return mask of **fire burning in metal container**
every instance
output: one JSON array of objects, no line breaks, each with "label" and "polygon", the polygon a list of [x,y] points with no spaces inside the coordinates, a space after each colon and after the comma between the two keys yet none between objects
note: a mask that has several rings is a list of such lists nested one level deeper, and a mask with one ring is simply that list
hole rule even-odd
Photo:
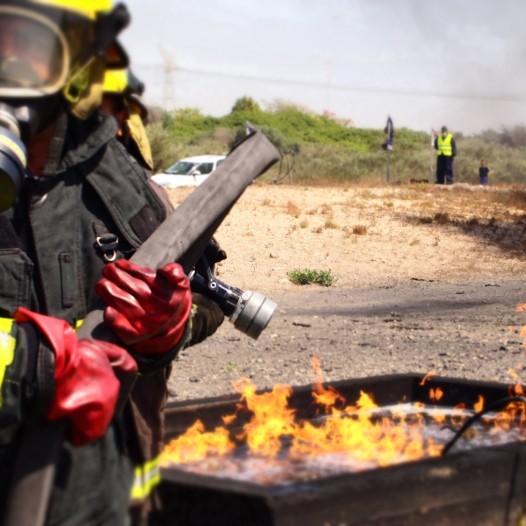
[{"label": "fire burning in metal container", "polygon": [[[309,418],[299,418],[296,410],[289,405],[292,387],[277,384],[270,392],[257,392],[255,384],[242,378],[234,386],[241,396],[235,411],[222,418],[223,425],[208,430],[200,419],[185,432],[168,443],[162,455],[162,465],[190,472],[262,484],[285,485],[341,473],[352,473],[440,456],[451,449],[462,450],[520,441],[526,438],[526,407],[521,385],[510,388],[509,396],[487,404],[481,395],[471,407],[461,402],[452,407],[439,405],[444,393],[441,387],[429,387],[427,403],[401,399],[399,404],[377,406],[374,393],[361,390],[357,400],[350,401],[333,387],[323,385],[319,374],[311,394],[312,400]],[[419,382],[424,387],[428,377]]]}]

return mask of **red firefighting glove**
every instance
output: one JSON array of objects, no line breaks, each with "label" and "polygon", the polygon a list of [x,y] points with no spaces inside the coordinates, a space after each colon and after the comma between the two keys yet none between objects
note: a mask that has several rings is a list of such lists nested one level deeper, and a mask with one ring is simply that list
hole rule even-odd
[{"label": "red firefighting glove", "polygon": [[175,348],[185,334],[192,307],[192,299],[189,280],[178,263],[170,263],[156,270],[139,266],[129,260],[119,260],[104,266],[102,278],[95,289],[107,306],[104,313],[104,320],[121,340],[133,350],[142,355],[155,355],[167,352]]},{"label": "red firefighting glove", "polygon": [[91,339],[78,340],[73,328],[64,320],[35,313],[20,307],[13,316],[18,323],[33,322],[46,338],[55,354],[55,391],[54,400],[47,416],[50,420],[68,419],[71,424],[71,442],[78,447],[84,445],[103,436],[112,420],[119,392],[120,384],[113,372],[112,366],[128,372],[137,371],[137,365],[131,356],[123,349],[110,343]]}]

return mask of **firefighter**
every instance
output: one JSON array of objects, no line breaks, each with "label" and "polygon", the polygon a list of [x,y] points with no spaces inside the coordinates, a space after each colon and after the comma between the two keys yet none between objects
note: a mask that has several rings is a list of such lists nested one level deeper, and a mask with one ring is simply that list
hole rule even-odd
[{"label": "firefighter", "polygon": [[[131,512],[134,524],[145,524],[161,515],[161,502],[155,491],[155,486],[159,479],[157,459],[163,446],[162,442],[165,398],[165,390],[159,390],[157,385],[164,384],[168,379],[171,370],[168,365],[162,372],[162,379],[155,375],[140,378],[131,394],[133,402],[141,407],[144,406],[144,411],[139,411],[136,420],[142,421],[145,413],[150,415],[150,421],[143,421],[138,439],[140,446],[134,458],[141,460],[136,463],[134,484],[131,495]],[[117,122],[117,139],[137,163],[149,172],[154,168],[151,152],[144,125],[147,120],[148,112],[140,98],[146,86],[133,73],[129,67],[123,69],[109,69],[105,72],[101,110],[107,114],[113,116]],[[192,311],[191,332],[187,344],[192,345],[200,342],[214,333],[224,320],[224,315],[219,306],[198,293],[192,293]],[[211,265],[226,258],[226,254],[213,239],[205,251]],[[148,178],[151,186],[163,203],[168,214],[174,210],[167,192]],[[151,407],[157,408],[154,418],[155,422],[151,422]],[[158,393],[159,397],[155,398],[152,393]],[[144,393],[149,393],[145,398]]]},{"label": "firefighter", "polygon": [[455,140],[452,134],[448,132],[448,128],[446,126],[442,126],[440,134],[435,133],[434,147],[437,151],[437,184],[453,184],[454,180],[454,159],[457,154],[457,148]]},{"label": "firefighter", "polygon": [[117,133],[118,139],[143,168],[150,171],[154,168],[151,150],[144,126],[147,122],[148,116],[148,110],[140,98],[146,87],[128,67],[124,69],[108,69],[105,74],[101,109],[116,118],[119,127]]},{"label": "firefighter", "polygon": [[[153,162],[151,150],[144,125],[148,122],[148,111],[141,98],[145,90],[145,84],[129,69],[110,69],[106,71],[104,82],[103,97],[101,109],[116,118],[119,129],[117,135],[118,139],[137,162],[148,171],[153,170]],[[192,328],[190,345],[195,345],[215,333],[224,320],[224,314],[218,305],[201,294],[193,292]],[[227,254],[213,237],[205,251],[206,257],[213,273],[216,264],[227,259]],[[150,183],[165,205],[169,213],[173,211],[173,206],[166,191],[150,179]],[[206,274],[206,270],[201,269],[202,275]],[[202,264],[200,260],[198,266]]]},{"label": "firefighter", "polygon": [[[127,24],[127,10],[121,5],[112,8],[110,0],[0,0],[0,315],[0,420],[1,498],[5,498],[23,422],[65,418],[69,421],[68,438],[62,445],[48,513],[49,525],[129,525],[130,492],[143,497],[159,478],[156,463],[147,448],[155,451],[162,434],[161,411],[166,398],[166,369],[188,339],[192,304],[189,281],[178,264],[172,263],[155,271],[138,266],[127,260],[166,217],[166,208],[149,184],[145,172],[129,158],[117,139],[116,120],[97,110],[101,103],[103,75],[109,64],[123,68],[126,58],[115,37]],[[114,331],[117,345],[91,340],[77,341],[73,329],[103,298],[105,322]],[[137,380],[122,414],[113,415],[118,387],[110,365],[117,365],[129,372],[138,367]]]},{"label": "firefighter", "polygon": [[[148,111],[141,98],[145,90],[145,84],[128,68],[123,69],[108,69],[105,74],[101,109],[116,118],[118,126],[117,136],[128,152],[142,167],[150,173],[154,167],[150,145],[145,128],[148,118]],[[193,304],[190,345],[195,345],[215,333],[224,320],[224,314],[217,304],[199,293],[192,292]],[[227,254],[213,237],[204,252],[213,273],[216,264],[227,259]],[[174,210],[169,196],[165,189],[156,184],[153,180],[149,179],[150,184],[163,202],[169,214]],[[198,261],[198,266],[202,274],[206,274],[206,270],[201,268],[202,262]]]}]

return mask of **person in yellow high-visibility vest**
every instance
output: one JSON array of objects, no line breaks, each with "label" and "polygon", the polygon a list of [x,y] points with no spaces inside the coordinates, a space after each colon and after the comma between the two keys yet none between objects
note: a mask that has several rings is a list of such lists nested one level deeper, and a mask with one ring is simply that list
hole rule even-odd
[{"label": "person in yellow high-visibility vest", "polygon": [[448,128],[446,126],[442,126],[440,135],[435,133],[434,147],[437,151],[437,157],[436,180],[437,184],[453,184],[454,180],[454,159],[457,154],[457,148],[455,140],[452,134],[448,132]]}]

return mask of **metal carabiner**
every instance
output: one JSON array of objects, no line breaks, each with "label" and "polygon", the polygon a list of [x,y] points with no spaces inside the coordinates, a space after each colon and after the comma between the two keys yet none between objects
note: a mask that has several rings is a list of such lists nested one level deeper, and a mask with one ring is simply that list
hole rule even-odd
[{"label": "metal carabiner", "polygon": [[116,249],[118,245],[118,237],[112,234],[108,235],[112,237],[112,240],[104,242],[103,240],[103,236],[96,236],[96,246],[101,249],[103,257],[106,262],[112,262],[116,260],[117,256]]}]

